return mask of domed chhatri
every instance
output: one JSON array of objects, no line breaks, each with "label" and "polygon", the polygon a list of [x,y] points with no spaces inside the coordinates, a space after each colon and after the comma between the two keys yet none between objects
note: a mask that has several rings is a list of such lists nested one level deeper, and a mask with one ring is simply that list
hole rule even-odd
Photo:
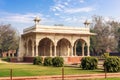
[{"label": "domed chhatri", "polygon": [[88,26],[89,26],[90,22],[89,23],[87,19],[84,23],[85,27]]},{"label": "domed chhatri", "polygon": [[39,16],[35,17],[34,21],[35,23],[36,24],[37,24],[42,20],[38,17]]}]

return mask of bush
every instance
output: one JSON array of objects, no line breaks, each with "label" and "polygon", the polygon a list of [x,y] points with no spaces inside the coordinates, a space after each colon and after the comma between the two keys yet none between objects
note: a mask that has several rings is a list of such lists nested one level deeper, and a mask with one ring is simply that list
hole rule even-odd
[{"label": "bush", "polygon": [[52,58],[50,57],[45,57],[44,62],[44,66],[51,66],[52,64]]},{"label": "bush", "polygon": [[98,59],[94,57],[85,57],[83,58],[82,58],[80,67],[85,70],[90,70],[97,69],[98,61]]},{"label": "bush", "polygon": [[3,62],[4,61],[10,62],[10,57],[5,57],[7,58],[2,58]]},{"label": "bush", "polygon": [[118,57],[114,56],[109,56],[111,57],[107,57],[104,62],[103,67],[104,65],[104,70],[106,67],[106,71],[109,72],[118,72],[120,69],[120,59]]},{"label": "bush", "polygon": [[33,61],[33,64],[36,65],[41,65],[43,60],[43,58],[39,56],[37,57],[35,57]]},{"label": "bush", "polygon": [[109,57],[109,53],[105,53],[101,56],[104,58],[105,58]]},{"label": "bush", "polygon": [[62,57],[54,57],[52,60],[53,66],[58,67],[62,67],[64,65],[64,61]]}]

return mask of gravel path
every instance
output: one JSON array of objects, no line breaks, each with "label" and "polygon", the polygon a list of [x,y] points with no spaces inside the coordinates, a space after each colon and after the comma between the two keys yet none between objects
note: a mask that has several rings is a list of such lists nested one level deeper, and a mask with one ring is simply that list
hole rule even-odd
[{"label": "gravel path", "polygon": [[0,57],[0,63],[8,63],[8,62],[1,60],[1,59]]},{"label": "gravel path", "polygon": [[[89,79],[93,79],[93,80],[97,78],[105,78],[105,74],[101,73],[99,74],[87,74],[73,75],[66,75],[64,76],[64,80],[78,80],[78,79],[82,80]],[[25,77],[13,77],[13,79],[11,80],[62,80],[62,76],[60,75],[55,75],[53,76],[39,76]],[[107,73],[107,78],[110,77],[108,78],[113,77],[120,77],[120,73]],[[10,80],[10,77],[0,77],[0,80]]]}]

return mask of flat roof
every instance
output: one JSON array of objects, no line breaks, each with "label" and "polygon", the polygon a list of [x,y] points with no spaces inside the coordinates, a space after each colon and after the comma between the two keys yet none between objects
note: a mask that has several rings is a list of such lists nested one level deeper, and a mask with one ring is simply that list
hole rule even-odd
[{"label": "flat roof", "polygon": [[53,33],[66,34],[77,34],[90,35],[95,35],[95,33],[91,33],[89,27],[75,27],[61,26],[52,26],[38,25],[34,25],[34,26],[27,28],[23,30],[23,36],[24,34],[33,33],[31,32],[36,33]]}]

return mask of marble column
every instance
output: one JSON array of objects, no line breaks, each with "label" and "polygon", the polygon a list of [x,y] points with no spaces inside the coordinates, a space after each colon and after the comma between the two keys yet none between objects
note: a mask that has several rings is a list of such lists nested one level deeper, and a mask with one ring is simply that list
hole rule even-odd
[{"label": "marble column", "polygon": [[85,43],[82,43],[82,56],[84,56],[84,49]]},{"label": "marble column", "polygon": [[71,47],[71,56],[73,56],[73,44]]},{"label": "marble column", "polygon": [[8,57],[11,57],[9,51],[8,53]]},{"label": "marble column", "polygon": [[54,49],[54,56],[56,56],[56,48],[57,46],[55,44]]},{"label": "marble column", "polygon": [[87,49],[87,56],[90,56],[90,52],[89,48],[90,46],[88,44]]},{"label": "marble column", "polygon": [[28,43],[27,41],[26,52],[26,56],[28,56]]},{"label": "marble column", "polygon": [[67,51],[68,49],[67,54],[68,57],[69,55],[69,51],[70,53],[69,48],[69,46],[67,46]]},{"label": "marble column", "polygon": [[52,56],[52,43],[50,43],[50,56]]},{"label": "marble column", "polygon": [[14,57],[14,53],[12,53],[12,57]]},{"label": "marble column", "polygon": [[38,56],[38,45],[36,45],[36,56]]},{"label": "marble column", "polygon": [[76,51],[76,45],[75,43],[74,50],[74,56],[77,56]]},{"label": "marble column", "polygon": [[32,42],[32,57],[34,57],[34,42]]},{"label": "marble column", "polygon": [[43,47],[43,53],[40,55],[45,56],[45,51],[46,53],[45,48],[46,48],[44,44]]}]

